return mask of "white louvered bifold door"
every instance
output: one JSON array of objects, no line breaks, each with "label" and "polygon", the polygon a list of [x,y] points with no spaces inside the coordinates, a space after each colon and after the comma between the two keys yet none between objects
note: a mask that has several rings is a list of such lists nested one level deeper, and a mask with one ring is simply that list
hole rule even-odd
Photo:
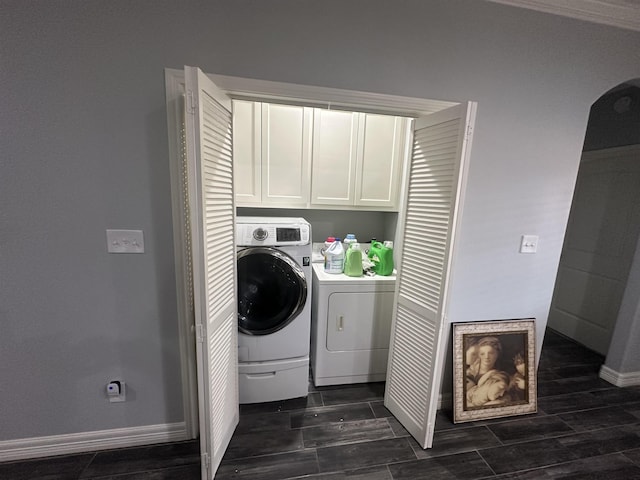
[{"label": "white louvered bifold door", "polygon": [[400,226],[402,233],[401,248],[384,404],[415,438],[423,448],[431,448],[447,341],[445,334],[446,296],[448,277],[464,169],[465,159],[468,155],[475,105],[469,102],[416,120],[405,207]]},{"label": "white louvered bifold door", "polygon": [[198,386],[202,464],[202,479],[213,479],[239,419],[237,373],[237,302],[232,161],[232,119],[230,99],[222,92],[197,68],[185,66],[186,94],[186,129],[189,178],[188,183],[191,218],[195,320],[197,347]]}]

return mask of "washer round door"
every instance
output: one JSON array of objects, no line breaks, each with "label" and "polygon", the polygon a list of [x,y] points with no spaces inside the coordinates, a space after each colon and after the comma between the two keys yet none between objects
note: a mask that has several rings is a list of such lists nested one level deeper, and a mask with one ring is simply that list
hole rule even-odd
[{"label": "washer round door", "polygon": [[253,247],[239,251],[237,257],[238,297],[238,328],[242,333],[254,335],[264,335],[273,333],[285,327],[300,314],[306,302],[307,296],[307,284],[304,273],[298,264],[287,254],[274,248],[260,247]]}]

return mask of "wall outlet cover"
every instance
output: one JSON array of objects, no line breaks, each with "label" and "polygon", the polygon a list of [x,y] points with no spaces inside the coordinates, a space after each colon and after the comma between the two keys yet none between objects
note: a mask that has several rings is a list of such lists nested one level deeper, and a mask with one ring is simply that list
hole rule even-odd
[{"label": "wall outlet cover", "polygon": [[124,230],[106,229],[107,245],[107,249],[108,253],[144,253],[144,238],[142,230]]},{"label": "wall outlet cover", "polygon": [[126,399],[126,387],[125,382],[121,381],[110,381],[107,385],[106,390],[109,401],[113,403],[116,402],[124,402]]},{"label": "wall outlet cover", "polygon": [[538,244],[538,235],[522,235],[521,240],[520,249],[520,253],[536,253]]}]

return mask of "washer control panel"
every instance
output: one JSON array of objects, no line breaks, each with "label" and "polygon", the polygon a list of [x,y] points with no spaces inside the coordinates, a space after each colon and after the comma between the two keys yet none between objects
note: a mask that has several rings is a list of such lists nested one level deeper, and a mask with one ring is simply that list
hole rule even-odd
[{"label": "washer control panel", "polygon": [[259,223],[236,221],[236,244],[239,246],[276,246],[299,245],[306,245],[310,243],[310,225],[303,220],[302,222],[269,222]]}]

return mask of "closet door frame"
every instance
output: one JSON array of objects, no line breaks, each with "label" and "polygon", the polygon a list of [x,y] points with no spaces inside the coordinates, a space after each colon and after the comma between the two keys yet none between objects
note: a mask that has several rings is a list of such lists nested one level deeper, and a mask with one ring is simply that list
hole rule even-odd
[{"label": "closet door frame", "polygon": [[[193,314],[190,310],[188,285],[190,272],[187,243],[184,232],[185,216],[182,200],[181,146],[182,127],[180,114],[184,100],[184,70],[166,68],[165,73],[166,96],[174,239],[174,250],[176,270],[176,286],[178,307],[177,316],[178,321],[185,425],[183,438],[192,439],[198,435],[198,407],[194,324]],[[460,103],[358,91],[266,81],[212,74],[206,75],[224,92],[232,98],[277,103],[304,104],[321,108],[338,107],[359,111],[416,118],[434,113],[455,106]],[[405,208],[404,185],[400,197],[400,212]]]}]

